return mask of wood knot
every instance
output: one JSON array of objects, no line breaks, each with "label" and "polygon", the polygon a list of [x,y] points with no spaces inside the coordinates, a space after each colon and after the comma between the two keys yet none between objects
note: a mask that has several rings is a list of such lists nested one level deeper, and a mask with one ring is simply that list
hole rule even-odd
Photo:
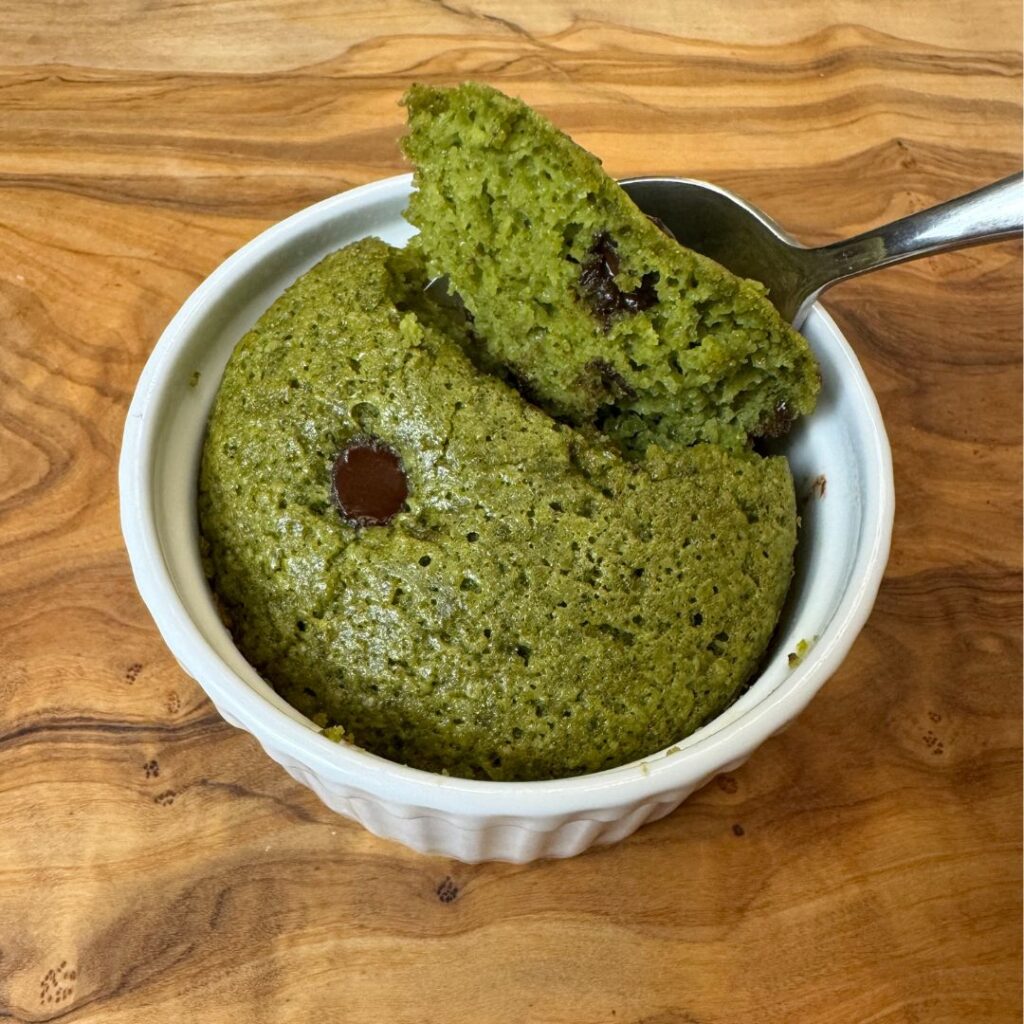
[{"label": "wood knot", "polygon": [[59,965],[47,971],[40,981],[39,999],[40,1005],[59,1005],[66,1002],[74,996],[74,984],[77,977],[77,969],[64,959]]},{"label": "wood knot", "polygon": [[450,876],[446,876],[437,886],[435,891],[438,899],[441,903],[446,904],[450,903],[456,900],[460,891],[458,887]]}]

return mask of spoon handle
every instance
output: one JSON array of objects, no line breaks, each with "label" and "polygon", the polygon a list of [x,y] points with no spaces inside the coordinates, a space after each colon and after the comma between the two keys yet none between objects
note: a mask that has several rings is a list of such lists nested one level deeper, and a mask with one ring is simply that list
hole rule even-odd
[{"label": "spoon handle", "polygon": [[810,292],[800,305],[802,313],[825,288],[839,281],[887,266],[928,255],[1017,236],[1024,230],[1024,175],[1018,173],[968,194],[868,231],[847,240],[807,251],[808,259],[813,269],[809,276]]}]

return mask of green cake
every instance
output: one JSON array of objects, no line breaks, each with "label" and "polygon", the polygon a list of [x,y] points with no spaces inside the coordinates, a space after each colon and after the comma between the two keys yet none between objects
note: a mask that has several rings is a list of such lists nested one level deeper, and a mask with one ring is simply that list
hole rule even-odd
[{"label": "green cake", "polygon": [[[476,343],[453,314],[430,303],[421,256],[368,238],[326,258],[292,286],[242,339],[229,361],[210,418],[201,464],[199,514],[206,571],[240,651],[287,700],[332,734],[407,765],[469,777],[520,780],[562,777],[617,766],[678,741],[725,707],[752,676],[774,629],[791,577],[797,522],[787,462],[709,443],[667,450],[652,444],[642,459],[630,459],[594,432],[560,423],[466,354]],[[635,419],[651,437],[720,436],[734,443],[762,413],[745,401],[729,419],[721,396],[705,407],[717,426],[702,429],[682,375],[665,377],[659,390],[653,368],[633,376]],[[546,404],[587,420],[600,404],[572,401],[569,379],[581,372],[571,349],[553,339],[558,310],[527,352],[492,350],[527,373]],[[812,376],[796,340],[767,318],[752,287],[737,285],[733,296],[761,325],[752,329],[781,379],[762,383],[770,398],[803,408],[795,383]],[[445,267],[474,310],[476,329],[491,331],[508,309],[489,315],[480,302],[501,271],[483,254],[477,291],[464,253],[460,266]],[[616,320],[585,337],[589,352],[605,343],[610,364],[640,351]],[[633,241],[669,260],[624,207],[612,225],[625,262]],[[583,188],[605,193],[592,159],[578,155]],[[415,124],[443,95],[421,91],[412,98]],[[372,494],[360,491],[363,464],[382,470]],[[581,312],[571,295],[544,292],[537,302],[568,303],[574,320]],[[685,265],[702,281],[713,271],[693,261]],[[425,229],[425,197],[413,211]],[[728,286],[715,270],[715,295]]]},{"label": "green cake", "polygon": [[591,156],[526,105],[483,85],[468,84],[452,89],[415,86],[406,94],[410,130],[402,145],[415,167],[415,189],[406,217],[420,230],[413,243],[424,255],[431,274],[446,275],[473,317],[474,358],[484,369],[505,374],[552,415],[578,425],[593,423],[627,450],[640,455],[652,440],[672,447],[708,440],[739,449],[752,437],[779,435],[796,416],[812,411],[819,385],[818,370],[805,340],[779,317],[760,284],[734,277],[717,264],[678,245],[648,219]]}]

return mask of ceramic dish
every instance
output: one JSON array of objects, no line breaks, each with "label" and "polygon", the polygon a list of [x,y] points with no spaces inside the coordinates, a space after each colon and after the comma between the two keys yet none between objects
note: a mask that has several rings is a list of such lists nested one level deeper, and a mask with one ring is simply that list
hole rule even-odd
[{"label": "ceramic dish", "polygon": [[[309,207],[264,232],[221,265],[193,294],[166,328],[144,369],[128,413],[119,468],[121,522],[137,586],[165,641],[183,668],[203,688],[225,719],[254,735],[270,756],[335,810],[374,832],[420,851],[472,862],[494,859],[518,862],[575,855],[594,844],[615,842],[670,811],[716,774],[737,768],[763,741],[790,723],[841,663],[871,610],[888,556],[894,504],[890,450],[876,400],[851,348],[826,312],[816,306],[803,328],[821,364],[823,386],[817,412],[796,426],[780,448],[790,457],[802,516],[795,580],[775,639],[758,678],[723,714],[678,744],[617,769],[565,780],[522,783],[472,781],[422,772],[321,737],[314,725],[275,694],[238,652],[217,614],[200,565],[196,516],[196,477],[206,421],[226,361],[239,338],[287,286],[328,252],[371,233],[400,246],[412,232],[401,216],[411,187],[410,174],[358,188]],[[811,644],[800,664],[790,664],[801,640]]]}]

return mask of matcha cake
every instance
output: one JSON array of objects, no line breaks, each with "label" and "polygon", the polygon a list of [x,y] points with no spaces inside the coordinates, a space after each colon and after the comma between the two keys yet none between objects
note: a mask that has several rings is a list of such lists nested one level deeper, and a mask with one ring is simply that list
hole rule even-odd
[{"label": "matcha cake", "polygon": [[[796,522],[793,488],[786,460],[760,457],[737,444],[782,402],[801,410],[810,403],[812,368],[799,340],[769,316],[757,291],[659,240],[584,155],[521,107],[485,91],[443,93],[421,90],[412,94],[413,152],[426,159],[413,215],[430,237],[430,267],[449,271],[495,351],[536,382],[553,408],[587,422],[614,398],[621,437],[631,416],[649,436],[677,440],[715,436],[736,444],[648,449],[643,460],[626,459],[596,433],[560,423],[465,355],[473,343],[451,313],[430,304],[421,257],[368,238],[330,256],[296,282],[241,340],[228,363],[211,415],[201,463],[199,513],[206,570],[240,651],[288,701],[332,734],[407,765],[469,777],[519,780],[561,777],[616,766],[678,741],[725,707],[750,678],[768,644],[791,578]],[[616,287],[633,295],[657,272],[658,302],[637,314],[613,314],[607,332],[573,296],[581,268],[602,231],[617,242],[622,263]],[[594,194],[593,216],[542,214],[525,202],[542,242],[523,275],[498,288],[511,260],[527,257],[514,197],[527,160],[559,180],[558,197]],[[513,157],[494,185],[494,211],[469,201],[471,155],[500,132]],[[467,161],[445,186],[437,147],[459,138]],[[703,325],[701,367],[670,339]],[[615,371],[597,371],[582,402],[572,388],[600,357]],[[661,294],[677,276],[682,310],[673,314]],[[461,253],[449,233],[458,223],[468,239]],[[442,211],[442,195],[449,186],[460,197]],[[528,323],[525,349],[509,340]],[[476,133],[461,120],[478,109]],[[558,283],[541,280],[558,265]],[[566,254],[548,244],[565,237]],[[558,150],[546,157],[537,140]]]},{"label": "matcha cake", "polygon": [[591,156],[525,104],[477,83],[450,89],[414,85],[405,96],[410,130],[402,145],[415,166],[414,189],[406,217],[420,232],[412,242],[424,255],[431,274],[445,275],[472,315],[478,365],[503,372],[551,414],[574,424],[594,424],[628,451],[639,453],[652,441],[679,447],[702,439],[740,448],[752,437],[779,435],[796,416],[812,411],[819,384],[817,366],[805,340],[781,319],[759,283],[734,277],[717,264],[677,244],[649,220]]}]

